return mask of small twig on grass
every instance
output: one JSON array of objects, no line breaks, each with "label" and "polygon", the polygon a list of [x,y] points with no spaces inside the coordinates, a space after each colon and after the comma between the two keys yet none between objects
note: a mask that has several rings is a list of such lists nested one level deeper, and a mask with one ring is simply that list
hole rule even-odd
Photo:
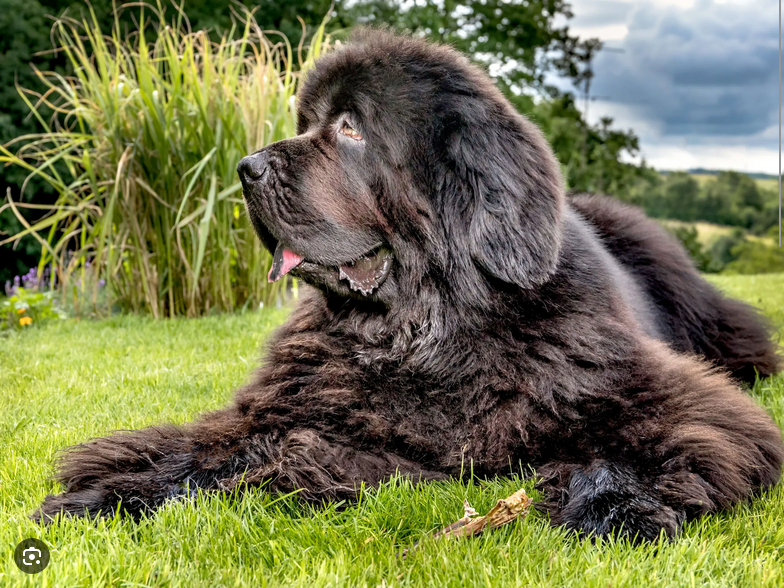
[{"label": "small twig on grass", "polygon": [[[477,516],[476,512],[470,505],[467,500],[464,500],[464,516],[457,521],[445,527],[433,534],[433,538],[468,537],[478,535],[485,531],[499,527],[513,521],[522,515],[527,514],[529,508],[532,503],[532,499],[527,494],[523,488],[508,497],[500,500],[485,516]],[[418,547],[419,541],[410,548],[404,550],[399,554],[403,559],[409,552]]]}]

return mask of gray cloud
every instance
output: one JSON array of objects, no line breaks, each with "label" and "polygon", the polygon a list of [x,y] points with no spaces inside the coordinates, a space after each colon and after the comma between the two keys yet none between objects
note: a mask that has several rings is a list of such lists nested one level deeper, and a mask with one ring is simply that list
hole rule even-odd
[{"label": "gray cloud", "polygon": [[690,9],[661,4],[583,0],[575,3],[576,23],[583,27],[622,23],[628,25],[628,33],[623,40],[607,42],[608,46],[624,48],[625,53],[602,52],[595,60],[592,94],[610,97],[612,102],[633,107],[647,124],[657,128],[663,137],[688,137],[691,143],[708,142],[718,136],[731,137],[754,136],[777,122],[778,44],[778,19],[777,4],[768,0],[748,0],[743,4],[725,4],[707,0],[698,0]]},{"label": "gray cloud", "polygon": [[633,10],[633,4],[620,0],[592,0],[573,3],[573,11],[576,17],[576,21],[581,27],[600,26],[611,24],[625,24]]}]

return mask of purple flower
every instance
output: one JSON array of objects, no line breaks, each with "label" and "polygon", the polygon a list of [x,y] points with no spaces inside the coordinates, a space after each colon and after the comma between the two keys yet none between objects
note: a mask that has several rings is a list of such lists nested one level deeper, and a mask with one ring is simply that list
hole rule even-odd
[{"label": "purple flower", "polygon": [[104,287],[106,284],[106,280],[104,279],[100,279],[99,281],[99,285],[100,287]]},{"label": "purple flower", "polygon": [[29,289],[37,285],[36,275],[35,268],[32,268],[26,275],[22,276],[22,281],[24,288]]}]

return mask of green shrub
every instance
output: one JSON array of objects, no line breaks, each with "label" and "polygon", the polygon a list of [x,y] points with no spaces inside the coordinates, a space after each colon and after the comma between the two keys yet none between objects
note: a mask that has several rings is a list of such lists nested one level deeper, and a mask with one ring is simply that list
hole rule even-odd
[{"label": "green shrub", "polygon": [[742,230],[736,229],[729,235],[723,235],[717,238],[710,247],[707,254],[710,260],[705,269],[711,273],[718,273],[723,271],[729,264],[737,259],[738,246],[745,242],[746,236]]},{"label": "green shrub", "polygon": [[694,262],[696,267],[701,271],[706,271],[710,265],[711,261],[711,257],[704,251],[702,245],[698,239],[698,232],[695,226],[677,226],[670,229],[671,233],[678,239],[687,251]]},{"label": "green shrub", "polygon": [[55,291],[42,292],[35,290],[29,290],[20,287],[16,289],[10,297],[0,300],[0,331],[15,330],[20,330],[44,323],[54,319],[63,319],[67,317],[57,304]]},{"label": "green shrub", "polygon": [[[78,23],[67,18],[57,21],[52,32],[58,48],[73,67],[74,78],[51,73],[38,73],[47,90],[44,95],[21,92],[45,132],[22,137],[0,149],[0,161],[14,164],[54,186],[60,197],[41,222],[27,227],[13,238],[33,233],[44,249],[40,267],[53,262],[64,291],[90,260],[122,309],[159,316],[195,316],[214,310],[227,311],[272,300],[286,283],[266,284],[271,258],[259,243],[245,214],[236,168],[239,158],[269,143],[295,134],[294,97],[298,74],[293,68],[294,52],[285,39],[275,42],[263,33],[248,12],[239,30],[230,30],[217,42],[211,42],[207,31],[188,32],[183,13],[169,23],[160,4],[152,13],[154,27],[123,34],[118,23],[109,37],[102,35],[97,21]],[[323,25],[316,33],[301,69],[305,70],[323,47]],[[41,111],[43,107],[54,107],[55,118],[46,121]],[[19,206],[9,199],[8,205],[20,219]]]},{"label": "green shrub", "polygon": [[708,248],[699,241],[697,228],[688,224],[669,228],[691,256],[699,270],[706,273],[755,274],[784,272],[784,251],[777,246],[770,245],[767,241],[748,237],[742,229],[735,229],[731,234],[718,237]]},{"label": "green shrub", "polygon": [[724,273],[735,274],[755,274],[784,272],[784,250],[777,246],[772,246],[760,241],[745,240],[731,250],[735,259],[727,264]]},{"label": "green shrub", "polygon": [[759,182],[748,175],[732,171],[721,171],[714,177],[696,176],[686,172],[669,172],[661,177],[651,173],[639,179],[625,199],[642,207],[647,213],[655,218],[679,220],[686,222],[703,221],[726,226],[738,227],[757,235],[763,235],[773,226],[778,226],[778,196],[776,191],[760,187]]}]

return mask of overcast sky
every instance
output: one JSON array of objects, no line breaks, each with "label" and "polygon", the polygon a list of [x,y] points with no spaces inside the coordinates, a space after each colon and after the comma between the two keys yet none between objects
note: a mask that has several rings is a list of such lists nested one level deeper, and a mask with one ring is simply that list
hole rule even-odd
[{"label": "overcast sky", "polygon": [[777,174],[778,166],[778,3],[774,0],[572,0],[574,16],[569,27],[582,37],[600,37],[607,47],[623,49],[623,53],[602,51],[595,60],[591,94],[597,98],[589,106],[589,118],[592,122],[605,115],[614,118],[617,126],[634,129],[641,139],[642,153],[649,163],[660,169],[682,169],[701,167]]}]

